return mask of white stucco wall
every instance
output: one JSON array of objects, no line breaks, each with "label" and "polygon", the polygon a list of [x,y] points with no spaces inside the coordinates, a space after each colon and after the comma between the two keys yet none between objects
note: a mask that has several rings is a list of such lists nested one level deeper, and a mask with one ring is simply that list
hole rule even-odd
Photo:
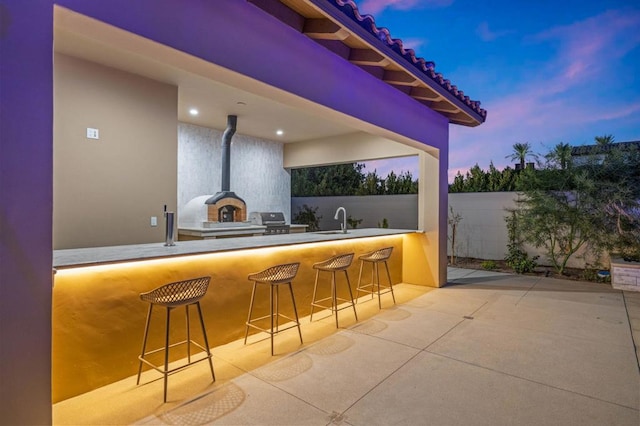
[{"label": "white stucco wall", "polygon": [[[516,192],[486,192],[482,193],[459,193],[449,194],[449,207],[463,218],[458,225],[456,236],[456,256],[493,260],[503,260],[507,254],[508,236],[505,219],[508,213],[505,209],[515,207],[517,196]],[[525,244],[525,250],[532,256],[539,255],[538,264],[547,266],[551,264],[545,255],[544,248],[537,249]],[[584,250],[580,249],[568,262],[567,267],[585,268]],[[451,228],[449,227],[448,255],[451,255]],[[595,259],[589,259],[592,263]]]},{"label": "white stucco wall", "polygon": [[[251,137],[237,133],[233,136],[231,145],[230,190],[243,199],[247,205],[247,213],[254,211],[283,211],[286,218],[290,222],[290,173],[283,168],[283,143]],[[223,131],[179,122],[178,129],[178,220],[180,224],[180,213],[189,201],[196,197],[214,194],[221,190],[221,144]]]},{"label": "white stucco wall", "polygon": [[[451,215],[451,209],[462,218],[457,227],[456,240],[456,255],[463,257],[467,257],[496,260],[504,258],[507,250],[508,238],[506,226],[504,219],[507,214],[505,209],[515,207],[515,193],[509,192],[459,193],[449,194],[449,215]],[[448,254],[451,255],[451,244],[449,240]],[[449,239],[451,232],[449,227]]]}]

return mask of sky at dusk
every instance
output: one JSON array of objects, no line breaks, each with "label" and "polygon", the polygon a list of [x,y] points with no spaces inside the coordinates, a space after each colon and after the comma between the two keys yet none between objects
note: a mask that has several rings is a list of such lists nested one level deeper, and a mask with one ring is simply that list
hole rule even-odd
[{"label": "sky at dusk", "polygon": [[[479,100],[488,112],[487,122],[477,127],[450,126],[449,181],[459,170],[463,173],[475,164],[487,170],[491,160],[499,170],[514,162],[504,157],[511,155],[513,143],[529,142],[536,153],[546,153],[560,141],[574,145],[592,144],[595,136],[612,134],[617,142],[640,140],[640,0],[573,0],[528,2],[513,0],[357,0],[360,14],[372,14],[378,27],[387,27],[392,37],[401,39],[405,47],[414,48],[417,56],[436,63],[436,69],[473,100]],[[378,175],[385,176],[391,168],[397,172],[408,170],[417,178],[418,165],[415,158],[368,162],[365,171],[377,170]]]}]

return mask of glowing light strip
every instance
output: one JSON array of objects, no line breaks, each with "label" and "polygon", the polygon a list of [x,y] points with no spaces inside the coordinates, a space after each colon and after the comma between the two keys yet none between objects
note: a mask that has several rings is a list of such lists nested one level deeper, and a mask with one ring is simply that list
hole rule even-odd
[{"label": "glowing light strip", "polygon": [[202,260],[214,259],[221,259],[251,255],[252,256],[264,256],[280,252],[303,249],[305,250],[319,247],[334,246],[338,247],[363,242],[402,240],[402,235],[388,235],[384,236],[378,236],[338,240],[304,243],[300,244],[253,248],[207,253],[198,253],[151,259],[119,261],[114,263],[82,266],[74,266],[62,268],[57,268],[56,277],[71,275],[78,275],[90,273],[98,273],[105,272],[116,269],[122,270],[128,268],[136,269],[171,264],[176,264]]}]

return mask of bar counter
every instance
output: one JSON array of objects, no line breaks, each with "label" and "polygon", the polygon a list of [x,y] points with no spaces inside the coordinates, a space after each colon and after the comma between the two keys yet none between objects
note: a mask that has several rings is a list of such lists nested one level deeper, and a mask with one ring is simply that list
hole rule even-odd
[{"label": "bar counter", "polygon": [[414,230],[406,230],[375,228],[368,228],[364,229],[351,229],[345,234],[339,231],[329,231],[288,234],[265,235],[249,237],[176,242],[174,246],[164,246],[163,242],[143,244],[58,250],[54,250],[53,257],[53,267],[57,269],[71,267],[95,265],[127,261],[144,260],[199,254],[224,252],[258,248],[296,245],[300,244],[336,241],[348,239],[407,234],[418,232]]},{"label": "bar counter", "polygon": [[[194,241],[178,241],[175,246],[166,247],[161,243],[53,251],[55,269],[53,294],[52,391],[54,403],[97,388],[136,374],[148,305],[140,300],[139,294],[167,283],[204,276],[212,276],[208,291],[201,303],[211,348],[243,338],[252,285],[246,276],[277,264],[301,262],[293,287],[300,318],[309,315],[315,272],[312,265],[337,254],[354,252],[356,257],[348,271],[355,297],[360,264],[357,258],[360,254],[388,246],[395,248],[388,263],[394,285],[401,282],[423,285],[432,285],[427,280],[429,266],[425,259],[423,246],[428,244],[425,234],[410,230],[376,229],[353,229],[346,233],[305,233]],[[163,346],[165,309],[155,309],[149,337],[149,348]],[[184,334],[182,310],[178,310],[172,322],[172,339],[181,340]],[[268,297],[257,296],[255,309],[268,311]],[[172,361],[187,356],[176,349],[171,356]],[[200,336],[197,321],[192,321],[193,336]],[[329,277],[324,277],[326,290],[329,286]],[[381,272],[381,279],[386,282],[385,274]],[[368,269],[367,280],[372,276]]]}]

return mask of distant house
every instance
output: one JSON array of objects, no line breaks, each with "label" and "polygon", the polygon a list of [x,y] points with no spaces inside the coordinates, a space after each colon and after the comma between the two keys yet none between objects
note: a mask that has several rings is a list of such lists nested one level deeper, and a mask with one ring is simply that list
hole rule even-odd
[{"label": "distant house", "polygon": [[571,154],[574,165],[583,165],[590,161],[596,160],[598,162],[602,162],[606,154],[614,150],[626,151],[640,150],[640,141],[629,141],[627,142],[623,142],[600,145],[596,144],[592,145],[585,145],[574,147],[572,147]]}]

